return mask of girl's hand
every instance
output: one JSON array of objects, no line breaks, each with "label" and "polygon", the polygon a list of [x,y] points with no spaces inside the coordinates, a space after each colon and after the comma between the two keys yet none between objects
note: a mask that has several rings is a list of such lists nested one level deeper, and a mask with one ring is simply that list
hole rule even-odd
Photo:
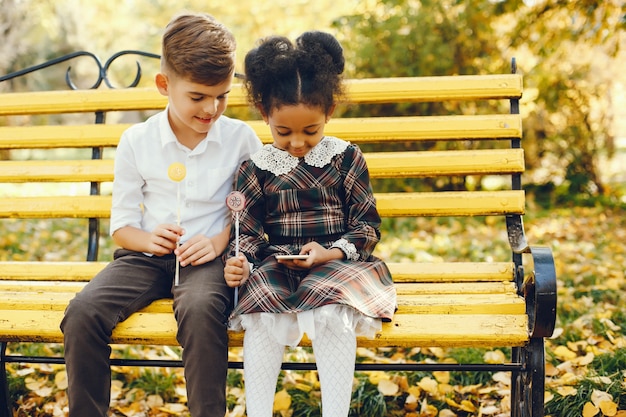
[{"label": "girl's hand", "polygon": [[244,284],[247,279],[249,278],[250,270],[249,264],[246,257],[241,254],[237,257],[232,257],[227,259],[224,269],[224,277],[227,284],[230,288],[238,287]]},{"label": "girl's hand", "polygon": [[308,258],[303,260],[296,259],[290,260],[277,260],[278,263],[282,264],[291,269],[304,270],[311,269],[314,267],[335,259],[344,259],[344,254],[340,249],[336,248],[327,249],[316,242],[309,242],[302,247],[300,254],[309,254]]}]

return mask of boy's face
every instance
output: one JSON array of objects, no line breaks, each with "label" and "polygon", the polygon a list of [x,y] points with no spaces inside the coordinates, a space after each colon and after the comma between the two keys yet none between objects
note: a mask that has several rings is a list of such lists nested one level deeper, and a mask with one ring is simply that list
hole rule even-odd
[{"label": "boy's face", "polygon": [[174,75],[159,73],[156,77],[156,83],[160,93],[168,97],[169,107],[168,117],[173,130],[179,140],[186,145],[192,144],[194,146],[205,137],[213,125],[226,109],[227,105],[227,96],[231,89],[232,77],[221,83],[213,86],[209,86],[192,82]]}]

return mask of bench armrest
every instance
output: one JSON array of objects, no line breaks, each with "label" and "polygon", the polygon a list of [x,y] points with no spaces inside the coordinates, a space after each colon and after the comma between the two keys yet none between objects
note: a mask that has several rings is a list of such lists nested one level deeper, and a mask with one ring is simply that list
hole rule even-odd
[{"label": "bench armrest", "polygon": [[529,321],[529,333],[531,338],[542,337],[550,337],[553,333],[556,321],[557,295],[556,271],[552,251],[547,247],[539,246],[541,247],[530,247],[529,250],[532,256],[534,270],[524,280],[521,290],[526,300],[526,308]]}]

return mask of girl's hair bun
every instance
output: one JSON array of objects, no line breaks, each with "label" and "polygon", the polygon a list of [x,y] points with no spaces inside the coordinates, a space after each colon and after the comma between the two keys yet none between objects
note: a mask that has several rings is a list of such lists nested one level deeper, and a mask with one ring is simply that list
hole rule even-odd
[{"label": "girl's hair bun", "polygon": [[343,54],[343,49],[335,37],[327,33],[319,31],[309,31],[304,33],[296,39],[296,47],[302,51],[306,55],[312,58],[316,57],[326,64],[330,64],[336,74],[342,74],[345,66],[345,60]]}]

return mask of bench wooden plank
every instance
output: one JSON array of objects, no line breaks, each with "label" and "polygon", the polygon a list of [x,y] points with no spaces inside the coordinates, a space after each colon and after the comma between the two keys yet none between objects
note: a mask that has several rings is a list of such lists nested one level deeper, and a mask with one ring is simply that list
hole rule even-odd
[{"label": "bench wooden plank", "polygon": [[513,280],[514,272],[514,264],[511,262],[450,262],[428,263],[406,263],[388,262],[387,264],[393,276],[394,282],[453,282],[460,281],[471,282],[492,281],[496,282],[500,281],[504,282]]},{"label": "bench wooden plank", "polygon": [[[398,299],[398,305],[403,313],[412,314],[491,314],[496,311],[502,314],[525,314],[525,304],[523,299],[516,294],[468,294],[464,293],[452,294],[448,293],[444,294],[420,293],[421,284],[414,284],[412,294],[399,294]],[[6,291],[0,301],[0,310],[15,311],[12,315],[19,314],[22,310],[46,311],[53,310],[64,311],[70,300],[74,298],[76,292],[52,292],[38,291],[34,292],[14,291]],[[141,311],[154,313],[173,312],[171,299],[164,299],[156,301]]]},{"label": "bench wooden plank", "polygon": [[[438,283],[463,282],[467,291],[471,291],[475,282],[509,282],[513,280],[514,263],[510,262],[450,262],[428,263],[406,263],[388,262],[387,264],[392,274],[394,281],[398,283],[421,282],[434,282]],[[4,280],[27,281],[51,281],[84,282],[88,281],[106,266],[107,262],[64,262],[24,261],[19,263],[13,262],[0,262],[0,279]],[[472,281],[472,285],[464,284]]]},{"label": "bench wooden plank", "polygon": [[[512,191],[444,192],[420,193],[389,193],[375,194],[378,211],[382,217],[442,216],[468,216],[514,214],[520,214],[524,213],[525,204],[523,191]],[[40,197],[15,197],[5,198],[0,201],[0,218],[106,218],[110,217],[111,201],[111,196],[42,196]],[[459,206],[459,200],[464,202]]]},{"label": "bench wooden plank", "polygon": [[[365,157],[368,164],[371,178],[390,178],[429,177],[455,175],[518,174],[524,171],[524,157],[522,148],[512,149],[410,152],[388,152],[366,153]],[[0,161],[0,182],[18,183],[29,182],[113,182],[113,160],[79,160],[29,161]]]},{"label": "bench wooden plank", "polygon": [[525,209],[525,198],[523,191],[508,190],[510,191],[445,192],[399,193],[389,193],[375,194],[378,210],[381,216],[386,217],[444,216],[478,216],[512,214],[523,214]]},{"label": "bench wooden plank", "polygon": [[[521,115],[498,114],[498,115],[439,116],[410,116],[369,118],[331,119],[325,130],[326,135],[336,136],[345,140],[363,143],[384,141],[388,142],[440,140],[522,138]],[[66,147],[79,148],[103,146],[108,147],[116,147],[122,132],[132,125],[120,124],[108,125],[99,125],[1,127],[0,132],[0,149],[62,148]],[[272,143],[271,133],[264,122],[256,120],[247,122],[255,131],[264,143]]]},{"label": "bench wooden plank", "polygon": [[15,183],[42,182],[111,182],[113,179],[113,169],[114,161],[110,159],[105,160],[75,160],[35,161],[31,160],[23,161],[0,161],[0,182]]},{"label": "bench wooden plank", "polygon": [[[347,100],[357,104],[415,101],[473,100],[518,98],[522,96],[523,83],[522,76],[518,74],[496,74],[494,75],[472,75],[425,77],[385,78],[361,80],[346,80]],[[168,101],[154,87],[126,89],[110,90],[104,88],[96,90],[60,91],[51,91],[3,94],[7,99],[0,102],[0,115],[24,115],[128,110],[146,110],[163,109]],[[242,107],[247,105],[244,94],[240,84],[234,84],[227,100],[229,107]]]},{"label": "bench wooden plank", "polygon": [[[437,346],[460,347],[523,346],[528,340],[526,315],[488,314],[425,314],[417,321],[415,315],[399,312],[394,316],[393,322],[383,324],[383,331],[373,340],[359,338],[359,345],[365,347],[387,346],[412,347],[432,347]],[[63,311],[31,311],[23,310],[16,314],[9,310],[0,310],[0,332],[6,341],[62,343],[62,334],[58,326],[63,316]],[[172,313],[154,313],[138,312],[117,326],[113,334],[113,342],[123,344],[150,344],[176,346],[176,323]],[[242,346],[243,332],[230,332],[230,346]]]},{"label": "bench wooden plank", "polygon": [[347,84],[348,101],[359,103],[421,102],[434,101],[446,101],[458,99],[469,100],[502,99],[522,98],[523,80],[520,74],[495,74],[493,75],[472,75],[392,78],[357,80],[349,80]]},{"label": "bench wooden plank", "polygon": [[[457,282],[420,282],[418,287],[413,283],[396,283],[395,287],[398,295],[404,295],[419,294],[423,295],[432,294],[438,295],[447,294],[517,294],[517,286],[512,282],[484,281],[474,282],[461,281]],[[6,280],[2,279],[0,282],[0,291],[13,294],[20,293],[78,293],[84,286],[87,281],[56,281]]]},{"label": "bench wooden plank", "polygon": [[397,178],[420,177],[430,177],[460,175],[479,175],[494,174],[503,175],[523,172],[525,167],[523,149],[468,150],[454,151],[388,152],[365,153],[365,155],[371,178]]}]

